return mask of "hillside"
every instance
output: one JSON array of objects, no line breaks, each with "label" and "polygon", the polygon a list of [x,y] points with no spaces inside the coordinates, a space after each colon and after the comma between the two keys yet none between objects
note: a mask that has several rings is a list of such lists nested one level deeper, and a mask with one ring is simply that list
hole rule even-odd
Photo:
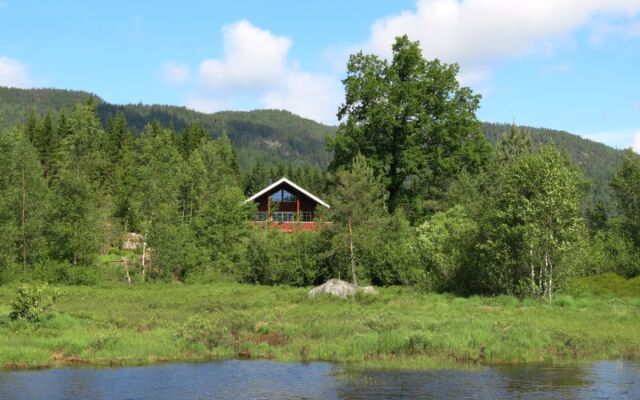
[{"label": "hillside", "polygon": [[[592,190],[594,201],[608,201],[610,194],[609,184],[615,172],[623,162],[624,158],[623,152],[601,143],[589,140],[568,132],[544,128],[526,127],[520,127],[528,129],[535,144],[552,144],[567,152],[592,183]],[[489,123],[484,122],[483,127],[484,134],[490,142],[494,143],[509,129],[510,125]]]},{"label": "hillside", "polygon": [[[141,131],[146,123],[157,120],[165,124],[171,123],[178,132],[191,123],[199,123],[214,137],[226,131],[237,148],[242,164],[246,166],[259,155],[272,162],[279,160],[309,163],[325,167],[331,159],[325,147],[325,136],[335,133],[335,127],[324,125],[282,110],[259,110],[244,112],[234,112],[230,111],[207,114],[176,106],[135,104],[117,105],[107,103],[95,95],[86,92],[54,89],[17,89],[0,87],[0,128],[24,122],[31,111],[41,114],[51,110],[54,114],[71,109],[75,103],[94,97],[103,123],[118,112],[124,113],[130,126],[137,132]],[[569,153],[592,183],[594,199],[607,201],[609,195],[609,181],[624,158],[622,152],[600,143],[595,142],[567,132],[543,128],[528,127],[536,144],[554,144]],[[510,127],[504,124],[484,123],[483,130],[487,138],[494,143]]]},{"label": "hillside", "polygon": [[49,111],[56,115],[62,111],[69,112],[77,102],[84,102],[93,97],[97,104],[97,110],[105,126],[108,119],[120,112],[124,113],[131,128],[136,132],[140,132],[148,122],[156,120],[166,125],[171,123],[178,132],[190,124],[198,123],[215,138],[225,130],[237,149],[242,164],[247,165],[259,155],[271,162],[279,160],[308,163],[325,167],[331,159],[325,145],[325,137],[335,131],[334,127],[327,126],[282,110],[258,110],[246,112],[227,111],[207,114],[176,106],[131,104],[125,105],[116,105],[105,102],[97,96],[86,92],[52,89],[20,89],[0,87],[0,128],[4,128],[25,122],[31,112],[42,115]]}]

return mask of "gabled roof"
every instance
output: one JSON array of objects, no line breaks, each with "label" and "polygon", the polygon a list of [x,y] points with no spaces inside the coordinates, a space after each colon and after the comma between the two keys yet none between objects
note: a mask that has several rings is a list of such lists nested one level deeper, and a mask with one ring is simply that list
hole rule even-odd
[{"label": "gabled roof", "polygon": [[252,201],[273,189],[282,184],[285,183],[289,185],[310,198],[327,208],[331,208],[328,204],[319,198],[288,179],[283,177],[279,181],[275,182],[253,195],[245,201],[245,203]]}]

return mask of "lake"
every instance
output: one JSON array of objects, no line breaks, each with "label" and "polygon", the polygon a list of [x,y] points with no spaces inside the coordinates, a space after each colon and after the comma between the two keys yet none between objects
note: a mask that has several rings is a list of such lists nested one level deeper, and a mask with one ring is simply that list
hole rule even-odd
[{"label": "lake", "polygon": [[31,371],[0,371],[0,400],[25,399],[151,399],[155,400],[194,399],[463,399],[640,399],[640,364],[629,362],[597,362],[589,365],[571,366],[542,365],[499,367],[485,367],[469,370],[400,371],[383,371],[351,373],[329,363],[281,363],[266,361],[251,361],[232,360],[206,363],[182,363],[120,368],[67,368]]}]

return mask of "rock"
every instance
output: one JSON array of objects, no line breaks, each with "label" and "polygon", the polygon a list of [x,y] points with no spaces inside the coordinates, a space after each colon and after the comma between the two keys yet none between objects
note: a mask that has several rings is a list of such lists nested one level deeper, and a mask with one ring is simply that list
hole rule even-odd
[{"label": "rock", "polygon": [[377,291],[372,286],[362,287],[355,285],[339,279],[330,279],[330,280],[321,285],[316,287],[309,291],[309,297],[315,297],[323,294],[327,294],[339,297],[344,299],[359,292],[370,294],[377,294]]},{"label": "rock", "polygon": [[122,244],[122,249],[129,251],[135,251],[137,248],[142,247],[143,242],[142,237],[139,233],[130,232],[125,235],[124,240]]}]

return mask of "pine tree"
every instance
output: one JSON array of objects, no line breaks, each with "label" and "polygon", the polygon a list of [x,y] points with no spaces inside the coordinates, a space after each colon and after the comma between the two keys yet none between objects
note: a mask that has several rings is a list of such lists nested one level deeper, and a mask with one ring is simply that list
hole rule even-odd
[{"label": "pine tree", "polygon": [[25,267],[44,257],[46,250],[46,244],[43,238],[43,232],[45,225],[45,215],[48,205],[48,196],[46,184],[36,150],[23,132],[15,129],[6,134],[0,134],[0,151],[4,157],[0,167],[0,243],[0,259],[11,260],[21,264]]},{"label": "pine tree", "polygon": [[366,159],[358,154],[349,169],[343,167],[335,173],[330,201],[331,206],[330,217],[333,222],[337,232],[334,242],[334,248],[336,252],[340,252],[346,248],[349,254],[350,271],[353,283],[357,285],[357,259],[358,247],[363,245],[369,233],[380,225],[382,219],[387,216],[385,205],[386,193],[384,186],[379,178],[375,176],[373,169],[367,165]]},{"label": "pine tree", "polygon": [[58,133],[53,125],[51,113],[49,111],[40,123],[37,124],[36,131],[36,135],[34,138],[34,145],[38,151],[40,160],[44,170],[44,174],[45,178],[50,178],[55,172],[55,160],[59,145],[59,140]]}]

